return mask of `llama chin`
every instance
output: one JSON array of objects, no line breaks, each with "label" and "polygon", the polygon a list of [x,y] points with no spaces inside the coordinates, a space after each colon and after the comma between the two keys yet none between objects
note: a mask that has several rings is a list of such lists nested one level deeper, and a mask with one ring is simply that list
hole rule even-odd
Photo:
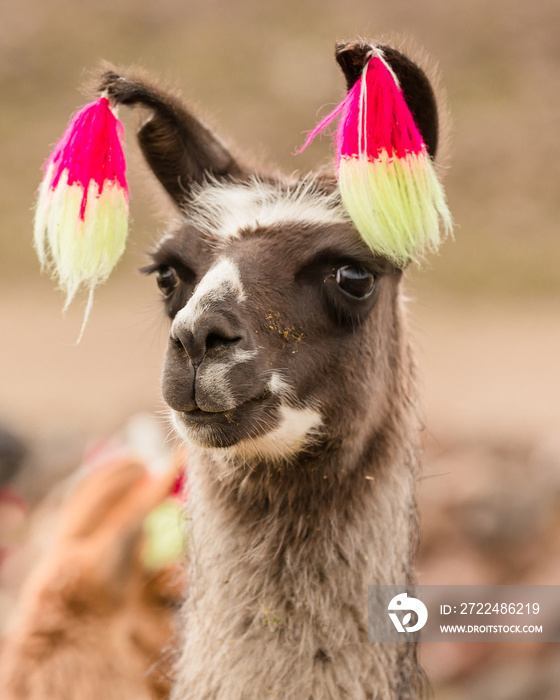
[{"label": "llama chin", "polygon": [[244,405],[232,411],[218,412],[194,411],[190,413],[171,412],[171,422],[178,435],[187,443],[195,446],[216,449],[215,454],[243,462],[257,462],[262,459],[276,461],[291,460],[319,439],[323,422],[320,412],[313,408],[298,408],[274,401],[269,397],[262,400],[268,403],[266,412],[256,402],[256,408]]}]

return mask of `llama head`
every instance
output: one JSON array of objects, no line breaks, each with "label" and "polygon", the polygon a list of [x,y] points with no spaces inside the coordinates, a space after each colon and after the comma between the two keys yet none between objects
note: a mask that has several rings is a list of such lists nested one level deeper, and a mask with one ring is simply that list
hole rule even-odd
[{"label": "llama head", "polygon": [[[281,460],[326,442],[360,442],[385,426],[398,396],[407,398],[409,361],[399,310],[399,288],[403,270],[369,249],[359,236],[342,205],[334,176],[311,174],[299,179],[254,172],[244,167],[206,126],[193,116],[177,98],[144,81],[109,71],[101,78],[101,87],[115,103],[146,106],[152,112],[137,134],[147,162],[181,213],[179,222],[158,242],[146,271],[155,275],[171,325],[163,373],[163,393],[178,433],[190,443],[218,451],[231,458]],[[421,70],[401,54],[389,48],[386,55],[398,77],[432,157],[437,149],[437,111],[431,86]],[[365,44],[337,45],[337,59],[351,87],[366,61]]]}]

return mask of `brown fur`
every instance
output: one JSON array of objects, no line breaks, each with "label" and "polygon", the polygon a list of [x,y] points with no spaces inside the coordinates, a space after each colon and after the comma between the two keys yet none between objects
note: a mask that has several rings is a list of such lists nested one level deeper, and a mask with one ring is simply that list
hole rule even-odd
[{"label": "brown fur", "polygon": [[0,684],[2,700],[96,700],[100,698],[120,700],[164,699],[168,697],[171,682],[168,651],[166,661],[162,654],[173,642],[172,611],[183,585],[178,570],[171,567],[158,573],[145,571],[140,558],[142,523],[145,517],[167,494],[175,476],[175,469],[156,482],[148,478],[144,466],[135,460],[117,459],[93,472],[75,488],[63,506],[54,543],[31,574],[22,592],[12,630],[4,642],[0,654]]}]

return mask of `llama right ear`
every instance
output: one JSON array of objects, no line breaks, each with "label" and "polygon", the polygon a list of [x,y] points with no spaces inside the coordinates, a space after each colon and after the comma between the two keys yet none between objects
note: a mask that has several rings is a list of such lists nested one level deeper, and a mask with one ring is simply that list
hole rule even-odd
[{"label": "llama right ear", "polygon": [[335,119],[340,119],[335,137],[337,178],[342,203],[359,234],[374,253],[385,257],[395,265],[404,269],[412,260],[422,260],[426,253],[437,250],[443,236],[451,232],[452,222],[442,186],[438,179],[433,162],[438,140],[436,101],[428,79],[416,65],[395,49],[360,42],[337,45],[336,58],[347,79],[348,94],[340,104],[316,126],[308,136],[302,150]]},{"label": "llama right ear", "polygon": [[143,124],[136,135],[149,166],[170,196],[179,207],[183,205],[193,183],[201,183],[209,176],[219,179],[240,176],[243,171],[224,145],[208,128],[189,112],[177,97],[154,86],[143,79],[121,75],[111,69],[102,74],[97,87],[102,94],[106,94],[113,104],[140,105],[152,109],[152,114]]},{"label": "llama right ear", "polygon": [[[379,44],[378,48],[382,51],[385,58],[397,77],[403,92],[404,97],[418,127],[425,143],[429,154],[433,160],[437,152],[439,131],[437,103],[435,95],[428,78],[422,69],[406,56],[392,47]],[[361,76],[365,65],[371,54],[371,45],[363,42],[353,41],[336,43],[335,56],[337,61],[345,76],[349,91]]]}]

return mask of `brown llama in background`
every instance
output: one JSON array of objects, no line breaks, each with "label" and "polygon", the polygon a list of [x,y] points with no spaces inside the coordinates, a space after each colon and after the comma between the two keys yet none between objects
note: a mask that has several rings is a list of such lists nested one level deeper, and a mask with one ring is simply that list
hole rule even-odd
[{"label": "brown llama in background", "polygon": [[0,648],[0,686],[2,700],[71,700],[112,700],[163,700],[168,697],[171,685],[170,666],[173,631],[173,609],[180,599],[183,577],[176,565],[170,565],[157,571],[146,568],[141,557],[144,519],[168,494],[177,474],[176,466],[157,479],[151,478],[142,463],[133,458],[116,457],[104,463],[74,486],[60,505],[58,515],[46,504],[46,512],[35,526],[55,527],[53,541],[31,572],[22,590],[10,632]]}]

